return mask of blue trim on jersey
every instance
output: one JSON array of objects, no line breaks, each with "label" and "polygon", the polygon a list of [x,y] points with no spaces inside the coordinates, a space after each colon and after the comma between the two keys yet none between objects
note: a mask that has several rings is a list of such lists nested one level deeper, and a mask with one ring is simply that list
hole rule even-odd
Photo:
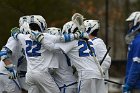
[{"label": "blue trim on jersey", "polygon": [[7,55],[7,52],[5,51],[0,51],[0,57],[4,55]]},{"label": "blue trim on jersey", "polygon": [[134,63],[133,58],[140,58],[140,33],[137,35],[136,35],[134,39],[131,44],[130,43],[128,50],[129,48],[128,53],[127,67],[126,70],[126,81],[125,79],[126,84],[130,86],[131,87],[133,87],[135,89],[140,89],[140,63],[136,61]]},{"label": "blue trim on jersey", "polygon": [[66,89],[66,85],[64,83],[64,88],[63,93],[65,93]]},{"label": "blue trim on jersey", "polygon": [[65,43],[66,42],[72,41],[71,40],[70,35],[68,34],[64,34]]},{"label": "blue trim on jersey", "polygon": [[21,56],[18,60],[17,68],[18,67],[23,63],[24,56]]},{"label": "blue trim on jersey", "polygon": [[8,74],[0,73],[0,75],[6,75]]},{"label": "blue trim on jersey", "polygon": [[68,55],[64,53],[65,56],[67,61],[68,66],[71,66],[70,58],[67,56]]},{"label": "blue trim on jersey", "polygon": [[81,82],[83,81],[80,81],[79,84],[78,89],[78,93],[80,93]]},{"label": "blue trim on jersey", "polygon": [[98,38],[96,37],[95,37],[91,40],[93,41]]}]

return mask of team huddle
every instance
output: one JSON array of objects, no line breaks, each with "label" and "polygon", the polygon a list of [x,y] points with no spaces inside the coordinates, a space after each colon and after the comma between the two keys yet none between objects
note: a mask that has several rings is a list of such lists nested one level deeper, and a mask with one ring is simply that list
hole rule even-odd
[{"label": "team huddle", "polygon": [[28,91],[28,93],[108,93],[108,86],[104,79],[109,77],[108,74],[108,70],[111,64],[111,59],[109,55],[106,56],[102,63],[101,62],[103,58],[107,51],[106,46],[103,41],[103,40],[97,37],[98,32],[100,28],[100,24],[98,20],[84,20],[84,17],[80,13],[76,13],[72,16],[72,20],[64,24],[62,29],[54,27],[47,27],[47,23],[43,17],[39,15],[29,15],[20,17],[19,22],[19,27],[15,27],[11,29],[11,36],[3,47],[0,53],[1,58],[0,67],[0,93],[20,93],[23,91]]}]

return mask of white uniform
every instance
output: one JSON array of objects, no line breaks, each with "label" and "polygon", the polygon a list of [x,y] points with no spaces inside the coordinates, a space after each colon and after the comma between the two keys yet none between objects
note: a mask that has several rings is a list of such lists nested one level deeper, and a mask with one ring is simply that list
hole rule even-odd
[{"label": "white uniform", "polygon": [[[95,63],[93,59],[90,55],[90,53],[85,41],[76,41],[76,40],[71,42],[65,43],[59,43],[54,46],[62,47],[61,48],[66,54],[67,52],[67,54],[70,59],[72,63],[76,68],[78,72],[79,80],[79,86],[78,84],[79,88],[78,93],[104,93],[105,89],[103,78],[101,75],[101,74],[98,68],[96,63]],[[92,88],[95,87],[95,84],[99,85],[103,85],[101,86],[97,86],[97,87],[102,89],[99,90],[95,90],[98,88]],[[101,84],[97,84],[97,83],[96,81],[95,83],[95,79],[99,79],[100,81],[101,82],[97,82],[100,83]],[[89,87],[90,86],[92,87]]]},{"label": "white uniform", "polygon": [[22,89],[27,90],[28,90],[28,87],[26,83],[25,82],[25,76],[27,69],[27,62],[25,58],[23,53],[24,51],[23,52],[22,47],[20,43],[16,41],[13,37],[10,37],[6,45],[4,45],[12,51],[12,56],[9,58],[12,59],[12,63],[16,66],[17,73],[23,74],[21,75],[23,76],[19,75],[18,78],[18,80],[20,85]]},{"label": "white uniform", "polygon": [[53,52],[50,51],[44,48],[45,47],[40,44],[42,43],[39,43],[30,39],[30,35],[19,34],[17,37],[18,39],[21,43],[23,48],[24,48],[27,62],[27,68],[26,81],[29,86],[29,88],[28,93],[59,93],[60,91],[56,84],[51,76],[48,71],[49,66],[55,65],[50,63],[52,62],[51,61],[53,56]]},{"label": "white uniform", "polygon": [[[13,79],[9,79],[8,73],[10,72],[6,70],[8,69],[5,69],[5,65],[3,61],[1,61],[0,64],[0,93],[2,93],[2,91],[5,91],[9,93],[21,93],[20,86],[17,79],[11,80]],[[17,56],[17,51],[19,51],[18,46],[15,45],[17,45],[15,41],[11,36],[8,40],[6,45],[4,46],[8,48],[12,51],[12,55],[10,59],[8,59],[12,62],[13,62],[14,65],[17,65],[18,55]],[[17,49],[17,50],[14,49],[18,48]]]},{"label": "white uniform", "polygon": [[55,59],[59,61],[59,68],[55,70],[55,74],[53,76],[54,79],[57,84],[58,85],[61,92],[62,93],[77,93],[77,79],[75,75],[73,75],[73,68],[72,70],[70,59],[66,57],[66,55],[62,53],[56,53],[54,54],[56,58],[52,61],[55,61]]},{"label": "white uniform", "polygon": [[[93,39],[89,41],[92,41],[94,49],[95,49],[96,57],[98,58],[99,62],[102,60],[106,52],[107,51],[106,46],[103,41],[102,39],[96,37]],[[108,70],[110,68],[111,62],[111,58],[107,53],[107,55],[102,64],[101,65],[102,68],[104,73],[105,73],[105,79],[109,79]],[[106,92],[103,93],[108,93],[108,86],[107,82],[105,82],[106,86]]]}]

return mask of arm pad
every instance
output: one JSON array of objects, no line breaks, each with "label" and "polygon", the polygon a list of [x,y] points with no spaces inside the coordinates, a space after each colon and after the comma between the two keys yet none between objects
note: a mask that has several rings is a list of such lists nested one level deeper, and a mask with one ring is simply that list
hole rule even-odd
[{"label": "arm pad", "polygon": [[1,59],[4,60],[10,57],[12,53],[12,51],[8,48],[4,46],[1,51],[2,53],[3,51],[3,55],[1,55]]}]

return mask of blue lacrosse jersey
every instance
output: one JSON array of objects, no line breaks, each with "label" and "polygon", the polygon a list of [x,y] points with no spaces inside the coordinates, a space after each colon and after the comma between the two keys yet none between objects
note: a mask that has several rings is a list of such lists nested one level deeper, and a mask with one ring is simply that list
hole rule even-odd
[{"label": "blue lacrosse jersey", "polygon": [[140,89],[140,33],[137,35],[136,35],[134,39],[131,43],[128,48],[128,57],[127,61],[126,74],[126,81],[125,79],[126,84],[130,86],[131,87],[135,88],[136,89]]}]

